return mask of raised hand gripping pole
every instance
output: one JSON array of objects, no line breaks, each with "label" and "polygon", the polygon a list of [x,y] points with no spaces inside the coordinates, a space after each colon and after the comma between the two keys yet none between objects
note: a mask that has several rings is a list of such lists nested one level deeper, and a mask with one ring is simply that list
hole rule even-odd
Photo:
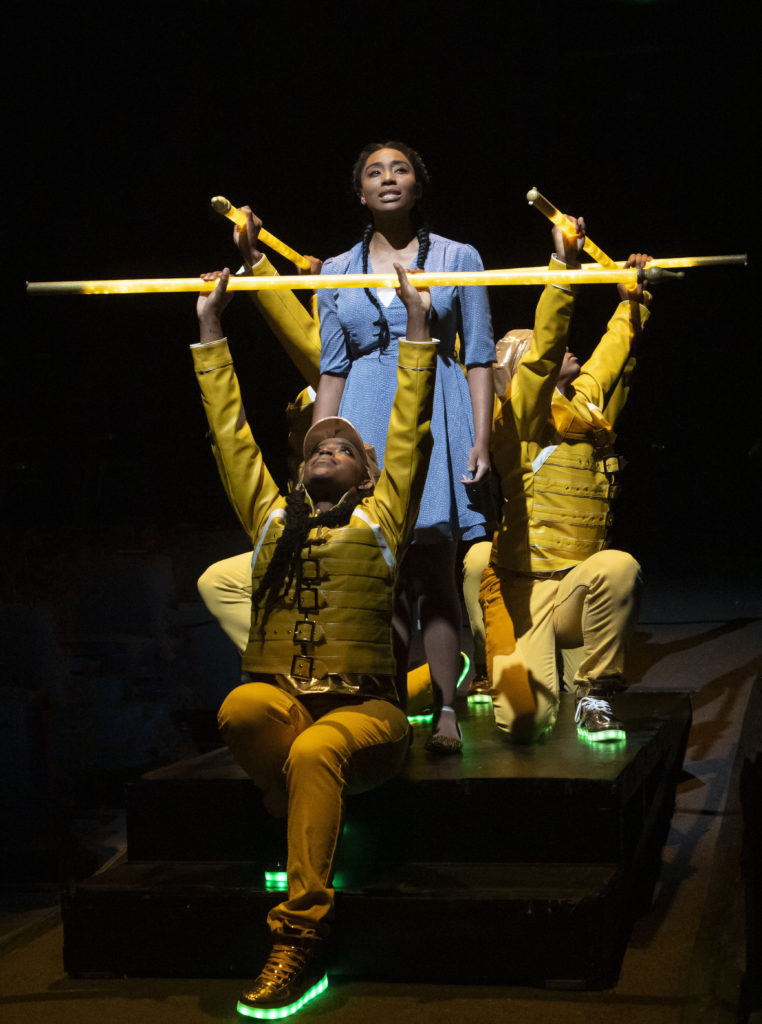
[{"label": "raised hand gripping pole", "polygon": [[[286,258],[300,268],[306,270],[310,270],[310,263],[305,257],[277,238],[264,228],[259,229],[259,240]],[[245,228],[247,223],[246,216],[243,212],[231,204],[225,196],[216,196],[211,199],[211,206],[216,212],[225,216],[241,228]]]},{"label": "raised hand gripping pole", "polygon": [[[568,223],[565,215],[561,212],[534,187],[527,194],[526,198],[530,205],[533,205],[555,225],[568,232]],[[594,260],[602,266],[612,270],[618,267],[617,263],[598,247],[590,238],[586,236],[583,243],[583,250]]]}]

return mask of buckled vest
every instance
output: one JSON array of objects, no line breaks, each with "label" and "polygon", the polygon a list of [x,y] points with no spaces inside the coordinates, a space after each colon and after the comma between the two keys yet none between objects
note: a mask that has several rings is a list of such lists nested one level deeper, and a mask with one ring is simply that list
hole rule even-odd
[{"label": "buckled vest", "polygon": [[[391,624],[396,562],[379,526],[373,520],[362,503],[354,509],[349,525],[336,528],[317,528],[308,535],[289,589],[266,614],[263,601],[258,609],[253,609],[249,643],[242,662],[245,669],[300,678],[321,677],[330,673],[364,673],[392,675],[396,672],[391,647]],[[283,530],[284,508],[273,512],[253,557],[252,585],[256,592]]]},{"label": "buckled vest", "polygon": [[533,499],[528,520],[531,571],[555,571],[578,563],[605,547],[612,518],[610,503],[618,491],[617,475],[622,466],[612,447],[616,436],[611,426],[597,407],[589,403],[583,408],[554,400],[552,410],[554,433],[561,441],[542,450],[535,460]]}]

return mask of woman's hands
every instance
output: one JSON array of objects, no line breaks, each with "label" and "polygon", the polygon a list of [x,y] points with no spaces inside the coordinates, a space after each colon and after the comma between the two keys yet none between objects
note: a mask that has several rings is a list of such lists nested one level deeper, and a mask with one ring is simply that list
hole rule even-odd
[{"label": "woman's hands", "polygon": [[472,485],[483,479],[491,468],[489,448],[491,434],[494,394],[492,367],[475,365],[468,368],[467,380],[471,399],[475,438],[475,443],[470,451],[467,466],[468,475],[462,475],[461,484]]},{"label": "woman's hands", "polygon": [[563,227],[554,226],[552,230],[556,258],[566,264],[567,268],[572,269],[579,267],[579,253],[583,247],[585,236],[585,222],[583,217],[573,217],[566,215],[567,224]]},{"label": "woman's hands", "polygon": [[431,296],[428,288],[417,289],[409,282],[408,275],[422,272],[421,268],[412,268],[406,271],[401,264],[395,262],[393,266],[399,278],[400,286],[395,290],[407,310],[407,321],[406,336],[407,340],[424,341],[431,340],[429,325],[429,321],[431,305]]},{"label": "woman's hands", "polygon": [[229,267],[219,271],[200,274],[202,280],[209,282],[218,281],[213,291],[200,291],[197,301],[196,310],[200,328],[200,342],[205,343],[218,340],[224,336],[221,324],[221,315],[233,296],[226,291],[230,276]]}]

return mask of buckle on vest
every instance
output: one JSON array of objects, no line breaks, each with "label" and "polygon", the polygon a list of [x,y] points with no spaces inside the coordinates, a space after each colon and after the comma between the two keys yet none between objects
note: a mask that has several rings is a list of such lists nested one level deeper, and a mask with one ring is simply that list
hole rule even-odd
[{"label": "buckle on vest", "polygon": [[319,564],[317,560],[313,558],[302,559],[300,570],[300,578],[302,583],[314,585],[318,583],[320,578],[319,569]]},{"label": "buckle on vest", "polygon": [[318,592],[317,588],[306,588],[300,587],[298,595],[298,607],[299,611],[304,612],[317,611],[319,607],[318,600]]},{"label": "buckle on vest", "polygon": [[290,675],[299,678],[307,680],[313,678],[313,658],[300,655],[295,655],[292,659]]},{"label": "buckle on vest", "polygon": [[310,643],[314,642],[315,628],[317,624],[313,621],[305,619],[295,623],[293,641],[295,643]]},{"label": "buckle on vest", "polygon": [[614,474],[620,471],[620,460],[618,456],[613,455],[597,459],[598,469],[606,474]]}]

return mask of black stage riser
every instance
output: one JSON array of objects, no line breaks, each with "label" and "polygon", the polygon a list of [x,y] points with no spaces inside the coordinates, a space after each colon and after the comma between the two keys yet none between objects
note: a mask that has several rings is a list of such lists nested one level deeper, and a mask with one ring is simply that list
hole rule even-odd
[{"label": "black stage riser", "polygon": [[[371,980],[532,985],[577,988],[604,988],[615,984],[633,912],[624,875],[612,866],[524,865],[474,866],[474,874],[487,867],[495,878],[488,890],[469,885],[462,865],[453,865],[445,881],[462,883],[459,891],[439,888],[432,866],[418,865],[419,874],[433,879],[430,889],[416,893],[337,892],[337,921],[331,946],[331,973]],[[269,935],[262,923],[280,895],[214,885],[205,889],[188,878],[186,887],[117,891],[106,886],[81,889],[65,903],[65,967],[72,976],[248,977],[269,952]],[[506,880],[502,889],[493,885],[498,876]],[[209,865],[210,879],[222,867]]]},{"label": "black stage riser", "polygon": [[[470,781],[461,786],[393,781],[380,790],[347,798],[344,821],[347,836],[352,836],[356,856],[378,856],[380,850],[392,861],[419,859],[430,861],[557,861],[560,848],[568,862],[619,861],[628,857],[641,832],[650,802],[641,790],[625,802],[618,784],[506,779],[499,782]],[[285,829],[263,811],[259,795],[246,779],[239,782],[153,785],[131,790],[129,817],[129,855],[131,860],[255,860],[265,867],[285,855]],[[659,779],[668,771],[669,751],[652,769]]]},{"label": "black stage riser", "polygon": [[[460,777],[451,770],[461,764],[452,758],[446,774],[417,748],[412,751],[408,774],[374,791],[346,798],[345,826],[357,846],[356,855],[377,857],[382,850],[391,861],[555,861],[561,852],[568,862],[606,861],[619,862],[630,858],[643,830],[657,787],[680,766],[690,717],[689,703],[681,694],[672,696],[669,716],[641,724],[641,733],[628,741],[629,751],[584,748],[578,777],[563,777],[567,745],[582,746],[566,725],[543,750],[546,773],[558,759],[560,778],[527,774],[527,758],[536,759],[537,751],[510,748],[485,716],[463,723],[467,742],[489,750],[488,777]],[[255,860],[266,866],[283,855],[283,827],[264,812],[259,794],[226,754],[214,753],[217,777],[173,777],[167,770],[151,773],[129,788],[127,796],[128,851],[131,860]],[[198,759],[208,772],[208,757]]]},{"label": "black stage riser", "polygon": [[[336,864],[337,892],[333,960],[336,973],[370,979],[602,988],[614,985],[634,917],[648,906],[658,874],[691,721],[690,701],[684,694],[630,694],[617,710],[627,725],[626,745],[586,747],[577,739],[571,700],[563,701],[558,723],[547,742],[532,748],[509,748],[484,711],[462,716],[466,749],[462,758],[428,759],[418,739],[401,777],[372,792],[349,797]],[[283,897],[264,891],[264,871],[285,868],[285,826],[264,816],[258,794],[223,750],[149,773],[129,792],[128,861],[76,885],[64,900],[65,966],[72,975],[211,976],[245,978],[253,975],[270,948],[265,915]]]}]

